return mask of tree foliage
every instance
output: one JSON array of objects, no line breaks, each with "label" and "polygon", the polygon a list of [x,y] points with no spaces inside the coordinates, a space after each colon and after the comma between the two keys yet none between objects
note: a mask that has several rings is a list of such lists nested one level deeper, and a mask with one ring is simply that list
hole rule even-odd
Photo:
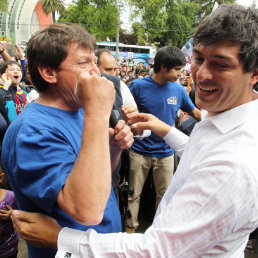
[{"label": "tree foliage", "polygon": [[65,10],[64,4],[62,0],[42,0],[42,9],[45,14],[52,14],[53,22],[56,22],[56,12],[61,13]]},{"label": "tree foliage", "polygon": [[116,36],[118,17],[118,10],[115,2],[110,0],[97,0],[93,1],[83,0],[79,0],[75,2],[67,8],[66,11],[61,14],[59,21],[68,22],[79,24],[83,26],[91,33],[95,35],[98,41],[105,40],[108,38],[111,40],[115,40]]},{"label": "tree foliage", "polygon": [[[160,46],[171,44],[181,47],[188,41],[194,29],[204,17],[210,13],[215,3],[215,0],[129,0],[130,5],[134,6],[136,9],[134,16],[141,14],[142,25],[145,30],[138,31],[137,37],[141,39],[140,33],[141,31],[142,35],[147,34],[147,41],[150,43],[155,43]],[[235,3],[235,0],[216,0],[219,4],[226,3]]]},{"label": "tree foliage", "polygon": [[0,0],[0,11],[5,12],[7,12],[8,8],[8,0]]},{"label": "tree foliage", "polygon": [[142,23],[138,22],[134,22],[132,25],[132,29],[133,31],[132,35],[134,36],[136,43],[137,44],[142,45],[146,45],[147,39],[147,34],[145,33],[145,29]]}]

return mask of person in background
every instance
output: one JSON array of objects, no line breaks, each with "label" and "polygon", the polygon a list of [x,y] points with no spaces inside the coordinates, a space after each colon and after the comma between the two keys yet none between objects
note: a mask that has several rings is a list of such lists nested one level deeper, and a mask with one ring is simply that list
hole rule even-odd
[{"label": "person in background", "polygon": [[[134,80],[130,85],[130,89],[140,112],[153,114],[163,121],[171,125],[174,125],[177,113],[180,108],[194,117],[199,121],[202,118],[200,112],[193,104],[184,88],[176,82],[180,75],[181,71],[185,64],[185,55],[176,47],[172,46],[168,46],[160,49],[157,53],[154,60],[154,75],[140,79]],[[128,205],[130,212],[127,221],[127,233],[134,233],[139,225],[138,217],[141,193],[151,167],[156,196],[156,209],[161,199],[170,183],[174,170],[174,150],[160,137],[152,133],[150,136],[141,140],[136,139],[130,151],[130,162],[131,166],[129,184],[129,188],[134,190],[132,195],[128,196]]]},{"label": "person in background", "polygon": [[22,69],[19,63],[15,61],[9,61],[2,64],[0,68],[0,72],[3,84],[4,84],[0,89],[0,102],[4,105],[7,115],[9,123],[13,122],[15,118],[19,115],[24,108],[27,102],[26,98],[28,94],[32,90],[27,86],[23,86],[20,84],[22,79]]},{"label": "person in background", "polygon": [[14,229],[11,219],[11,209],[17,209],[17,205],[14,194],[11,190],[6,190],[5,179],[5,175],[2,170],[1,172],[0,170],[0,257],[3,258],[15,258],[17,257],[18,249],[18,244],[19,238],[17,233]]}]

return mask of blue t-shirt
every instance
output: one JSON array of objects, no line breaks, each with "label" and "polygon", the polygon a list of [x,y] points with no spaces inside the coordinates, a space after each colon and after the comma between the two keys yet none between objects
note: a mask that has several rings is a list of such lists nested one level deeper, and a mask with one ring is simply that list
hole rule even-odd
[{"label": "blue t-shirt", "polygon": [[[9,179],[17,200],[19,209],[32,212],[39,212],[50,216],[56,219],[60,225],[85,231],[90,227],[101,233],[121,232],[121,222],[120,215],[115,196],[112,190],[105,210],[103,220],[99,225],[93,226],[87,226],[79,224],[60,208],[57,202],[57,195],[65,183],[66,179],[74,165],[80,149],[83,124],[84,115],[82,109],[75,112],[62,110],[36,103],[30,103],[10,126],[7,131],[3,142],[2,157],[2,163]],[[54,257],[56,251],[52,249],[39,249],[29,245],[29,256],[38,258],[43,257]]]},{"label": "blue t-shirt", "polygon": [[[159,84],[152,79],[152,77],[144,77],[146,78],[134,80],[129,86],[132,94],[138,107],[139,112],[148,113],[152,114],[157,117],[164,122],[172,126],[174,124],[177,113],[179,109],[181,109],[186,112],[192,111],[195,107],[188,95],[184,87],[176,82],[167,82],[166,84],[162,85]],[[132,148],[134,150],[145,156],[156,157],[167,157],[173,155],[174,151],[163,139],[164,138],[159,137],[152,133],[150,136],[143,139],[135,138]]]}]

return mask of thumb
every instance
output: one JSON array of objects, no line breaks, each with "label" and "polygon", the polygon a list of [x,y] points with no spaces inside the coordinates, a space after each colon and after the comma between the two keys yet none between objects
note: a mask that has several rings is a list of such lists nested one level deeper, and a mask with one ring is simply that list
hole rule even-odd
[{"label": "thumb", "polygon": [[130,126],[132,130],[133,129],[142,130],[149,129],[148,126],[148,122],[138,122],[136,123],[135,123]]},{"label": "thumb", "polygon": [[13,210],[12,213],[12,219],[15,221],[19,221],[17,220],[25,222],[33,223],[35,219],[34,218],[34,213],[31,213],[19,210]]}]

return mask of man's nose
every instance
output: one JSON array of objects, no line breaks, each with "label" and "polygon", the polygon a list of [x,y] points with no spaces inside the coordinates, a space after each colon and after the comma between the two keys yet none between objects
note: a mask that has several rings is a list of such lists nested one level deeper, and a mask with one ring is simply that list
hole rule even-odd
[{"label": "man's nose", "polygon": [[96,74],[100,76],[101,75],[100,71],[95,62],[91,64],[90,73],[91,74],[95,73]]},{"label": "man's nose", "polygon": [[208,80],[212,79],[212,73],[207,63],[208,62],[203,62],[199,67],[197,72],[196,75],[198,80],[201,81]]}]

